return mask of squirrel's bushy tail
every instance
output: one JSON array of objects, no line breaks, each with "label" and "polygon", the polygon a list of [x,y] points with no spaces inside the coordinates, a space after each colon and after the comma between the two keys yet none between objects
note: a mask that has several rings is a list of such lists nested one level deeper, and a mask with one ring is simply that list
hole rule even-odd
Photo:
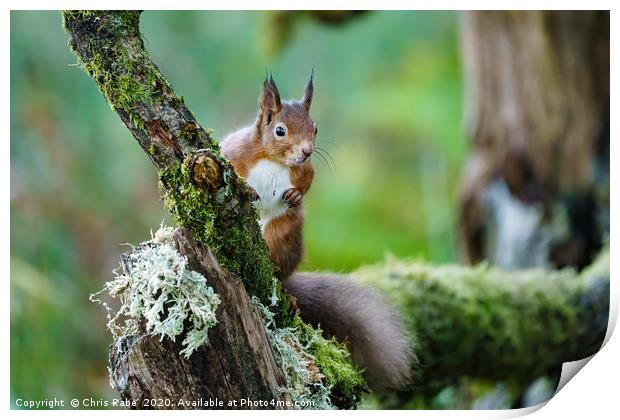
[{"label": "squirrel's bushy tail", "polygon": [[294,297],[302,319],[314,326],[318,326],[329,336],[334,336],[340,341],[346,343],[355,363],[364,369],[368,383],[373,390],[390,389],[400,389],[410,383],[414,357],[411,341],[408,337],[402,317],[380,294],[373,290],[358,284],[342,275],[332,274],[295,272],[284,283],[284,289]]}]

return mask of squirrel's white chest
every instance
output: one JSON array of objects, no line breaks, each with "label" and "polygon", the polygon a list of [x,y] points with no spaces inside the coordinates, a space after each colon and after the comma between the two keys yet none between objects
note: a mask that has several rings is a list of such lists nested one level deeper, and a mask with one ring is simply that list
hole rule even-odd
[{"label": "squirrel's white chest", "polygon": [[287,190],[292,187],[289,170],[287,166],[281,164],[267,159],[261,159],[249,171],[246,181],[256,192],[261,199],[255,203],[259,211],[261,228],[264,230],[265,226],[270,220],[283,214],[288,208],[287,204],[282,198],[283,193]]}]

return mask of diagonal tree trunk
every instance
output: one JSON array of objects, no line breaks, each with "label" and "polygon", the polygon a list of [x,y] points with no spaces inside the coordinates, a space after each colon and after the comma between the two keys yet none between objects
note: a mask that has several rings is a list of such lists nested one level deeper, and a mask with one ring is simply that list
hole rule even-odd
[{"label": "diagonal tree trunk", "polygon": [[[209,343],[196,351],[188,361],[179,356],[179,346],[168,339],[162,340],[148,335],[121,337],[111,348],[111,363],[113,382],[122,396],[137,400],[139,408],[146,408],[142,401],[146,398],[185,398],[193,400],[212,397],[227,400],[246,398],[257,400],[287,400],[279,389],[286,385],[281,368],[275,362],[260,318],[248,295],[254,295],[267,303],[272,290],[272,269],[245,184],[219,152],[219,146],[201,126],[175,93],[146,52],[140,35],[138,11],[65,11],[63,15],[64,26],[71,37],[70,46],[114,109],[148,155],[159,172],[166,203],[170,210],[187,229],[175,236],[178,247],[194,269],[207,277],[224,303],[217,314],[219,323],[209,333]],[[124,269],[130,271],[131,267],[124,263]],[[215,258],[226,267],[221,269]]]},{"label": "diagonal tree trunk", "polygon": [[71,35],[70,46],[82,63],[83,67],[96,82],[100,90],[158,169],[165,192],[165,201],[169,209],[190,232],[196,238],[212,248],[220,262],[243,279],[250,293],[265,302],[271,287],[273,270],[259,228],[246,184],[236,174],[233,168],[220,153],[219,145],[198,122],[174,91],[145,50],[139,29],[139,11],[65,11],[63,15],[65,29]]}]

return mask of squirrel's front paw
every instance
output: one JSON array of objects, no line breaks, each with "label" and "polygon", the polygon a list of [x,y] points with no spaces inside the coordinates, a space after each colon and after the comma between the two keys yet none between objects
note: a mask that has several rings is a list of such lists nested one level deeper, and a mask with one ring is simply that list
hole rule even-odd
[{"label": "squirrel's front paw", "polygon": [[298,206],[302,203],[303,196],[300,190],[296,188],[290,188],[283,193],[282,198],[288,205],[289,208],[292,208]]}]

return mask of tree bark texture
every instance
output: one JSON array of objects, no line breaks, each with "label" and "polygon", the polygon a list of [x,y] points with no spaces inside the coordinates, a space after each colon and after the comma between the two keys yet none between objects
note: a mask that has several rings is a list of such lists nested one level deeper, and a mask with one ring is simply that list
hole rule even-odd
[{"label": "tree bark texture", "polygon": [[145,49],[139,30],[140,11],[64,11],[63,16],[64,27],[70,36],[70,46],[108,101],[158,169],[164,190],[166,204],[182,226],[188,228],[194,237],[209,246],[215,253],[220,263],[243,279],[249,293],[266,302],[271,289],[273,270],[245,182],[238,177],[230,164],[220,153],[219,145],[199,123],[172,89]]},{"label": "tree bark texture", "polygon": [[470,263],[487,260],[505,269],[514,269],[538,266],[572,266],[581,268],[590,263],[602,245],[601,237],[609,230],[609,13],[600,11],[483,11],[462,13],[462,40],[466,88],[466,123],[472,142],[472,150],[466,165],[461,189],[459,226],[465,257]]},{"label": "tree bark texture", "polygon": [[[279,390],[287,385],[281,370],[274,360],[269,342],[265,334],[261,316],[250,300],[238,276],[219,266],[210,249],[194,239],[186,229],[175,231],[174,240],[178,252],[188,257],[188,268],[205,276],[223,303],[217,310],[218,323],[208,331],[209,340],[187,359],[180,355],[182,336],[174,341],[145,333],[140,336],[125,336],[116,340],[110,347],[110,365],[113,385],[121,396],[137,403],[137,408],[214,408],[218,409],[237,408],[247,408],[239,405],[241,397],[253,401],[286,401]],[[132,270],[132,264],[128,254],[122,257],[122,269],[127,276]],[[205,407],[190,405],[202,401],[221,401],[225,406]],[[237,401],[237,407],[226,406],[229,401]],[[157,406],[158,400],[164,400],[166,405]],[[186,401],[185,405],[178,405],[180,400]]]}]

